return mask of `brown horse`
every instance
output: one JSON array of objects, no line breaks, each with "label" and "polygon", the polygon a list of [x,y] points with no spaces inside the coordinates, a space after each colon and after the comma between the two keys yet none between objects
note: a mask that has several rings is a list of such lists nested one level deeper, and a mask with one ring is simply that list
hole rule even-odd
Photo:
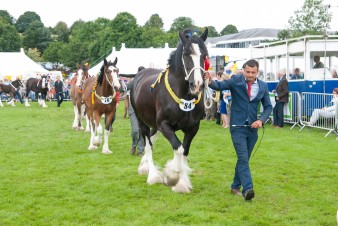
[{"label": "brown horse", "polygon": [[[71,80],[70,95],[73,104],[74,110],[74,119],[73,123],[72,128],[76,130],[82,130],[84,129],[82,123],[82,117],[84,114],[84,107],[82,99],[82,88],[85,80],[89,77],[88,73],[88,69],[83,63],[80,65],[78,65],[78,69],[74,76]],[[85,132],[90,132],[89,122],[87,116],[86,118],[86,127]]]},{"label": "brown horse", "polygon": [[102,154],[109,154],[113,153],[109,150],[108,141],[109,135],[112,129],[112,125],[113,119],[115,115],[117,98],[116,97],[116,92],[120,87],[120,83],[118,79],[118,67],[116,69],[117,57],[114,62],[109,61],[108,63],[105,58],[98,77],[91,77],[87,79],[84,83],[83,88],[82,99],[85,103],[86,111],[87,116],[91,124],[91,133],[90,144],[87,150],[95,150],[100,145],[101,141],[100,135],[103,132],[99,130],[101,116],[105,113],[105,121],[104,142],[102,150]]},{"label": "brown horse", "polygon": [[[18,79],[14,81],[7,85],[3,84],[0,84],[0,94],[4,92],[5,93],[9,94],[11,98],[11,101],[7,103],[10,104],[15,107],[14,100],[14,95],[19,86],[22,87],[24,87],[23,86],[22,82]],[[1,96],[0,98],[0,106],[3,107],[3,105],[1,101]]]}]

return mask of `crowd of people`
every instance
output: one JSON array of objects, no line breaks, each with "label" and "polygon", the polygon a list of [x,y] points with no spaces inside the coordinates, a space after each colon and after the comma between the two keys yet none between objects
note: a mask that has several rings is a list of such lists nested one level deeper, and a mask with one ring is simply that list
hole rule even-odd
[{"label": "crowd of people", "polygon": [[[49,90],[47,93],[47,100],[57,100],[57,105],[60,106],[60,105],[64,99],[70,99],[70,79],[64,79],[66,80],[61,79],[60,75],[56,76],[56,80],[50,79],[49,82],[50,85]],[[23,98],[26,95],[25,90],[25,86],[21,87],[18,87],[14,95],[15,101],[17,102],[24,103]],[[2,101],[10,101],[10,96],[6,93],[1,93],[0,97]],[[33,101],[37,99],[36,94],[32,91],[31,90],[27,97],[29,99]],[[3,80],[0,80],[0,84],[9,85],[10,85],[12,81],[5,77]],[[15,79],[16,80],[20,80],[24,85],[26,80],[22,80],[18,75]]]}]

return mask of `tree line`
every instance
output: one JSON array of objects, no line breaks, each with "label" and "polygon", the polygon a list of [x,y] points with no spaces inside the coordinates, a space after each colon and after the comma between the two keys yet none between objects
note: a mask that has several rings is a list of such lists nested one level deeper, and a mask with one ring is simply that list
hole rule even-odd
[{"label": "tree line", "polygon": [[[55,27],[45,27],[37,13],[28,11],[23,14],[16,20],[5,10],[0,10],[0,33],[2,34],[0,40],[0,52],[16,52],[23,48],[25,49],[27,55],[37,62],[47,61],[55,63],[55,67],[60,62],[72,68],[85,59],[92,63],[110,54],[111,50],[113,46],[119,50],[123,42],[128,48],[164,47],[164,43],[168,43],[170,47],[175,47],[178,42],[178,31],[188,28],[194,28],[198,34],[204,31],[204,27],[200,27],[196,26],[191,18],[187,17],[180,17],[176,18],[167,32],[163,29],[164,24],[161,18],[158,14],[153,14],[143,26],[139,26],[135,17],[127,12],[118,13],[114,19],[99,18],[93,21],[85,22],[81,20],[76,21],[69,28],[66,23],[61,21],[57,23]],[[209,32],[209,37],[216,37],[239,32],[234,25],[227,25],[219,34],[213,26],[208,26]]]},{"label": "tree line", "polygon": [[[174,20],[169,30],[165,32],[162,18],[157,14],[151,15],[148,21],[142,26],[138,25],[135,17],[131,14],[127,12],[119,12],[114,19],[98,18],[96,20],[87,22],[80,20],[76,21],[69,28],[66,23],[61,21],[57,23],[55,27],[45,27],[37,13],[28,11],[21,15],[17,20],[10,15],[6,10],[0,10],[0,52],[16,52],[23,48],[28,56],[37,62],[53,62],[56,68],[61,62],[71,68],[75,68],[77,64],[81,62],[85,59],[94,64],[111,53],[111,49],[114,45],[119,51],[123,42],[129,48],[143,48],[152,47],[157,48],[164,47],[164,43],[168,43],[170,47],[175,47],[178,42],[178,31],[188,28],[194,28],[199,35],[204,31],[204,27],[195,26],[193,19],[186,17],[179,17]],[[281,30],[278,35],[279,40],[313,34],[324,34],[329,28],[332,16],[328,11],[328,6],[323,4],[323,0],[304,0],[304,4],[301,10],[296,10],[294,15],[289,20],[288,28]],[[217,37],[229,34],[239,33],[236,26],[228,23],[219,34],[213,26],[208,26],[209,32],[208,37]]]}]

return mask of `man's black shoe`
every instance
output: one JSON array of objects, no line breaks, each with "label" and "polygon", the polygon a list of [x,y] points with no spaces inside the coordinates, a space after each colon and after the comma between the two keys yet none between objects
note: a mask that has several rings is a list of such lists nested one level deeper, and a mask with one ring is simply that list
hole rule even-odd
[{"label": "man's black shoe", "polygon": [[245,201],[251,201],[252,199],[253,197],[254,199],[254,190],[252,189],[248,189],[248,190],[244,192],[243,196],[244,196]]}]

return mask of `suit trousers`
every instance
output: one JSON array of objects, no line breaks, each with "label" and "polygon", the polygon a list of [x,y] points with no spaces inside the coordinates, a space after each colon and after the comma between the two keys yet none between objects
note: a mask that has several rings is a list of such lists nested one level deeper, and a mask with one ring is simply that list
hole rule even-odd
[{"label": "suit trousers", "polygon": [[273,121],[275,126],[283,127],[284,125],[284,102],[281,102],[277,101],[273,109]]},{"label": "suit trousers", "polygon": [[60,107],[61,103],[62,103],[64,98],[63,93],[64,92],[57,92],[55,95],[55,97],[57,101],[57,107]]},{"label": "suit trousers", "polygon": [[132,113],[131,114],[129,110],[129,117],[131,125],[131,131],[132,143],[132,147],[134,148],[138,147],[138,152],[141,153],[143,152],[145,147],[145,143],[143,138],[140,133],[139,129],[139,125],[138,120],[134,112]]},{"label": "suit trousers", "polygon": [[253,189],[253,184],[250,170],[249,166],[249,162],[251,155],[253,149],[258,138],[257,129],[253,129],[248,127],[239,128],[231,128],[231,134],[232,140],[237,156],[237,161],[235,169],[234,177],[233,182],[231,186],[232,189],[239,189],[243,187],[242,194],[249,189]]}]

